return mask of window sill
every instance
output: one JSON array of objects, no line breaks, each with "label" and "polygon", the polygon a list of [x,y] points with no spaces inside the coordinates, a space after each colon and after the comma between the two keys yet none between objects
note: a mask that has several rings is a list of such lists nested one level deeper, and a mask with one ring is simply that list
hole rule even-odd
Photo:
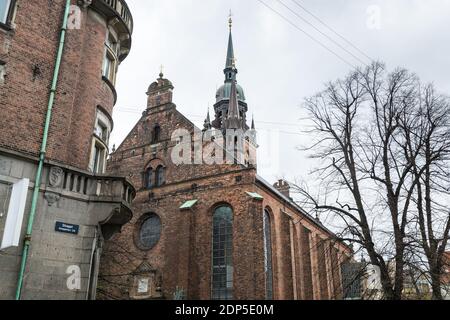
[{"label": "window sill", "polygon": [[97,141],[98,140],[106,149],[110,149],[108,147],[108,142],[103,139],[95,133],[93,133],[93,134]]},{"label": "window sill", "polygon": [[114,98],[114,105],[116,104],[117,100],[117,94],[114,84],[106,77],[102,75],[102,79],[108,86],[111,90],[113,94]]},{"label": "window sill", "polygon": [[9,24],[7,24],[0,22],[0,30],[3,31],[8,32],[8,33],[14,30],[14,28]]}]

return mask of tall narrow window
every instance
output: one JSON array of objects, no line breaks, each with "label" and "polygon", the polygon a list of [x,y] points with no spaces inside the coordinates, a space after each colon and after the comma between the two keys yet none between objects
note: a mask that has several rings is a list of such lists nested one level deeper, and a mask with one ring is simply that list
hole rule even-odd
[{"label": "tall narrow window", "polygon": [[1,1],[0,2],[0,23],[6,24],[8,21],[8,17],[10,9],[11,4],[11,0],[3,0]]},{"label": "tall narrow window", "polygon": [[104,148],[102,145],[96,144],[94,148],[94,153],[93,162],[94,160],[93,167],[93,172],[97,174],[101,174],[104,173],[105,165],[105,157],[106,153]]},{"label": "tall narrow window", "polygon": [[233,273],[232,252],[233,214],[232,209],[228,206],[220,206],[215,210],[213,218],[213,244],[212,267],[212,299],[217,300],[229,300],[233,299]]},{"label": "tall narrow window", "polygon": [[270,215],[267,209],[264,212],[263,228],[264,232],[264,261],[265,267],[266,289],[266,300],[273,300],[273,280],[272,257],[272,245],[271,226]]},{"label": "tall narrow window", "polygon": [[153,186],[153,170],[151,167],[147,169],[144,174],[144,187],[147,189],[151,189]]},{"label": "tall narrow window", "polygon": [[157,187],[162,186],[165,182],[164,167],[162,166],[158,166],[156,170],[156,175],[155,179],[156,181],[156,185]]},{"label": "tall narrow window", "polygon": [[152,143],[158,143],[160,140],[161,129],[159,125],[156,125],[153,130],[152,135]]},{"label": "tall narrow window", "polygon": [[108,35],[105,42],[105,51],[102,71],[102,75],[110,81],[114,86],[115,82],[118,62],[117,54],[118,50],[118,44],[113,34],[109,31]]}]

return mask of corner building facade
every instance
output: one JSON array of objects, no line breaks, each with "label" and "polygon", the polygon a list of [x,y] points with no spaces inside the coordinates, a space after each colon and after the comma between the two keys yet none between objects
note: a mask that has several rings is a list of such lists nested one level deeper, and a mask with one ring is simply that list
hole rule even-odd
[{"label": "corner building facade", "polygon": [[[0,11],[0,241],[3,237],[0,253],[0,299],[94,299],[102,241],[120,230],[122,225],[132,219],[131,203],[135,190],[125,178],[105,175],[110,133],[113,129],[112,112],[116,101],[115,80],[119,65],[129,53],[133,26],[132,16],[124,0],[53,0],[7,0],[1,2]],[[13,226],[20,229],[20,241],[7,241]],[[25,186],[20,194],[14,190],[19,183]],[[15,205],[24,206],[22,210],[15,210]],[[41,163],[41,179],[37,178]],[[43,149],[44,135],[48,141]],[[13,216],[20,218],[12,224]],[[49,130],[45,131],[46,118]],[[66,29],[62,21],[67,21]],[[53,111],[48,112],[50,104]]]},{"label": "corner building facade", "polygon": [[[283,180],[271,185],[258,176],[256,165],[246,160],[227,164],[174,164],[173,157],[180,154],[180,149],[190,154],[189,159],[195,160],[189,149],[199,142],[198,132],[203,132],[178,111],[173,101],[173,84],[160,73],[160,78],[149,86],[147,108],[138,122],[121,145],[111,156],[107,170],[113,174],[127,176],[138,190],[133,204],[134,216],[121,232],[105,243],[99,280],[98,299],[340,299],[342,295],[341,264],[352,257],[351,249],[337,240],[333,233],[295,204],[289,196],[289,184]],[[238,85],[231,29],[224,72],[225,84],[217,90],[214,119],[208,114],[203,131],[251,130],[246,139],[249,145],[256,147],[256,133],[254,120],[249,127],[246,120],[247,105],[243,88]],[[177,138],[176,129],[188,129],[189,135]]]}]

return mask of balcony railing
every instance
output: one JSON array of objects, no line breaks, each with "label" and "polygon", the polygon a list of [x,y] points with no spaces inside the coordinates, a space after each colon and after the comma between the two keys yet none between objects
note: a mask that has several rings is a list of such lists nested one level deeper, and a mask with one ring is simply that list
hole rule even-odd
[{"label": "balcony railing", "polygon": [[124,178],[103,176],[92,176],[77,172],[65,171],[63,177],[63,182],[61,186],[63,191],[96,198],[112,200],[113,199],[120,199],[130,206],[135,195],[135,191],[132,185]]},{"label": "balcony railing", "polygon": [[127,26],[131,34],[133,31],[133,21],[131,13],[125,0],[97,0],[102,2],[108,6],[115,11],[118,16],[120,17]]}]

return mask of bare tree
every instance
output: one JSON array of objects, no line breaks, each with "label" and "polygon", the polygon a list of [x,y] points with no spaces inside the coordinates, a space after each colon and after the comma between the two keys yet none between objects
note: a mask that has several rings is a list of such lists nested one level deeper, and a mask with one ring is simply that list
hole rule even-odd
[{"label": "bare tree", "polygon": [[[417,180],[411,173],[420,153],[420,145],[415,148],[407,148],[407,136],[404,128],[411,128],[416,116],[414,112],[420,103],[420,84],[417,76],[401,68],[387,74],[382,63],[375,63],[363,70],[354,71],[344,79],[327,84],[325,90],[311,98],[306,99],[305,105],[314,127],[309,133],[318,137],[314,144],[306,149],[313,152],[312,157],[322,162],[323,166],[316,170],[321,182],[321,190],[317,195],[313,194],[304,186],[297,186],[298,190],[303,197],[303,205],[311,205],[317,211],[330,213],[340,218],[343,225],[340,235],[342,239],[358,244],[364,248],[372,264],[379,267],[381,280],[385,299],[401,299],[404,285],[405,251],[411,239],[407,228],[413,217],[411,211]],[[330,197],[337,197],[333,202],[328,201]]]},{"label": "bare tree", "polygon": [[419,156],[414,158],[412,171],[416,186],[416,196],[414,200],[417,209],[414,221],[418,235],[413,235],[426,257],[433,295],[433,299],[442,299],[441,286],[441,281],[444,270],[444,256],[449,239],[450,227],[450,208],[448,202],[448,192],[450,188],[449,158],[450,152],[450,102],[447,97],[437,94],[433,85],[429,85],[422,89],[419,106],[415,112],[416,116],[413,124],[405,124],[405,131],[407,139],[406,149],[410,154],[419,151]]}]

